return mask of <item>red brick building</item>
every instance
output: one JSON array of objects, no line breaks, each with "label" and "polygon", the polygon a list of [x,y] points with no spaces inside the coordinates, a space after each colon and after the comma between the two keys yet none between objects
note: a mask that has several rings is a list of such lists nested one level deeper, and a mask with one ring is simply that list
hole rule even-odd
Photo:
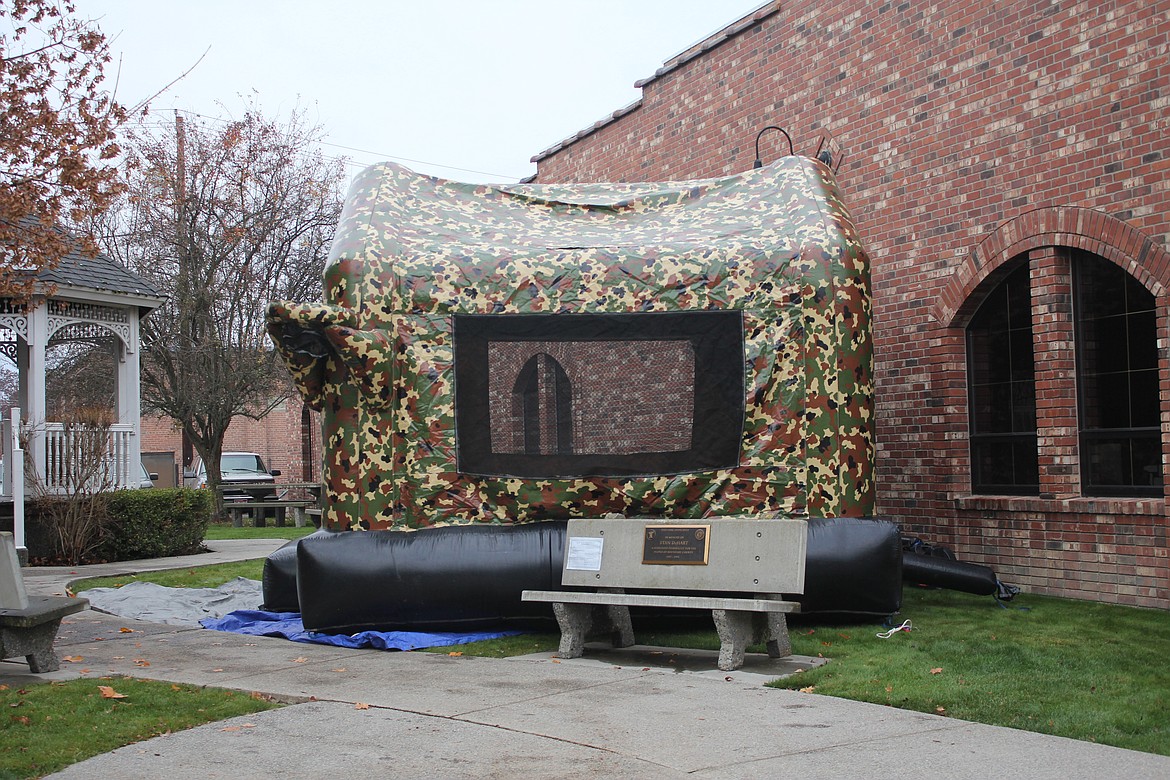
[{"label": "red brick building", "polygon": [[[297,395],[280,404],[261,421],[238,418],[229,426],[224,442],[223,451],[242,451],[259,453],[269,468],[282,471],[276,482],[298,482],[319,481],[321,476],[321,431],[319,414],[309,409]],[[158,486],[172,486],[181,476],[181,468],[190,465],[192,450],[184,454],[183,435],[170,418],[143,416],[141,426],[143,461],[151,471],[159,473]]]},{"label": "red brick building", "polygon": [[1170,608],[1165,476],[1170,449],[1170,362],[1167,351],[1170,262],[1170,6],[1165,0],[975,2],[960,0],[890,2],[794,0],[770,3],[670,60],[643,82],[641,99],[538,155],[537,182],[665,180],[715,177],[751,168],[757,145],[765,163],[789,151],[783,134],[760,129],[779,124],[790,134],[797,152],[811,155],[824,143],[873,261],[879,508],[909,533],[954,546],[962,558],[994,567],[1001,578],[1036,592]]},{"label": "red brick building", "polygon": [[[692,413],[696,367],[694,350],[688,341],[603,341],[493,342],[489,347],[489,390],[493,452],[544,454],[628,454],[688,450],[692,445]],[[580,378],[575,388],[569,388],[569,375]]]}]

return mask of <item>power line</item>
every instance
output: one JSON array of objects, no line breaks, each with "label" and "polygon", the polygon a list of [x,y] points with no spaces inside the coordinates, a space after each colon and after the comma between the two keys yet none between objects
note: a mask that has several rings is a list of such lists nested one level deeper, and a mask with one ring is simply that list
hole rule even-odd
[{"label": "power line", "polygon": [[[489,176],[504,180],[518,180],[524,177],[484,171],[395,155],[354,147],[322,140],[317,142],[320,145],[370,155],[377,158],[424,165],[479,175]],[[204,115],[197,112],[184,109],[173,109],[177,112],[208,121],[223,124],[230,124],[232,120],[211,116]],[[343,156],[333,156],[332,159],[340,161],[345,165],[364,169],[369,165],[353,161]],[[158,120],[151,122],[145,122],[140,120],[139,124],[161,127],[170,125]]]}]

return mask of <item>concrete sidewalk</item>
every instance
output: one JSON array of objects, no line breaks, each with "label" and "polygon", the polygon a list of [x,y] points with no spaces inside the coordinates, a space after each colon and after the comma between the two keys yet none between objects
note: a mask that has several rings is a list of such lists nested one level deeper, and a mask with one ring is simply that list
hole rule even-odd
[{"label": "concrete sidewalk", "polygon": [[[57,776],[65,778],[262,778],[364,776],[446,778],[680,778],[865,777],[887,775],[902,778],[1170,778],[1170,758],[811,694],[763,688],[760,681],[784,671],[779,665],[725,674],[715,670],[715,654],[687,658],[649,649],[631,653],[598,652],[568,662],[542,655],[507,660],[347,649],[152,624],[85,611],[67,620],[57,640],[58,655],[81,658],[45,679],[123,675],[260,692],[294,703],[279,710],[212,724],[128,746],[74,765]],[[29,682],[27,666],[6,661],[0,674],[6,684]],[[36,593],[60,580],[26,569],[26,584]],[[84,566],[67,578],[92,575]],[[137,562],[135,566],[163,568],[155,562]]]}]

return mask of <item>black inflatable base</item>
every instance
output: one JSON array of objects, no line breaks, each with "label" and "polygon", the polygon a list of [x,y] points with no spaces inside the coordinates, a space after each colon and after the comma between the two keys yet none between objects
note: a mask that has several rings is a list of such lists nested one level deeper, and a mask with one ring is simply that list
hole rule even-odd
[{"label": "black inflatable base", "polygon": [[992,569],[979,565],[946,558],[906,552],[903,557],[903,576],[906,582],[925,586],[949,589],[979,595],[996,595],[999,589],[997,577]]},{"label": "black inflatable base", "polygon": [[[520,601],[521,590],[559,589],[566,521],[552,521],[513,526],[457,526],[415,531],[319,532],[275,551],[264,564],[264,607],[273,611],[300,611],[306,629],[324,632],[352,632],[365,629],[476,630],[505,623],[519,626],[548,625],[552,618],[550,605]],[[803,594],[787,594],[802,605],[802,614],[886,617],[901,607],[903,558],[898,526],[887,520],[855,518],[809,519],[805,588]]]}]

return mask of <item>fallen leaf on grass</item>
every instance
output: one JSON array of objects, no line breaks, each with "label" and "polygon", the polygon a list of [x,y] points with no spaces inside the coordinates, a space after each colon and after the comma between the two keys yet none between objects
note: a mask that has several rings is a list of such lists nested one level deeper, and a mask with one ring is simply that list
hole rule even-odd
[{"label": "fallen leaf on grass", "polygon": [[945,707],[941,706],[937,706],[935,709],[938,714],[944,714],[947,712],[946,711]]},{"label": "fallen leaf on grass", "polygon": [[368,710],[371,706],[367,703],[358,702],[354,704],[356,710]]},{"label": "fallen leaf on grass", "polygon": [[21,724],[27,726],[31,724],[31,719],[27,716],[14,716],[10,719],[13,721]]},{"label": "fallen leaf on grass", "polygon": [[111,699],[121,699],[128,697],[124,694],[118,693],[116,690],[109,686],[97,686],[101,694],[102,698]]},{"label": "fallen leaf on grass", "polygon": [[816,688],[815,686],[809,686],[799,689],[799,692],[804,693],[811,693],[815,692]]},{"label": "fallen leaf on grass", "polygon": [[455,651],[447,653],[451,657],[459,657],[463,655],[464,654],[460,651]]},{"label": "fallen leaf on grass", "polygon": [[930,674],[935,675],[939,674],[943,672],[943,668],[941,667],[937,667],[930,669]]}]

